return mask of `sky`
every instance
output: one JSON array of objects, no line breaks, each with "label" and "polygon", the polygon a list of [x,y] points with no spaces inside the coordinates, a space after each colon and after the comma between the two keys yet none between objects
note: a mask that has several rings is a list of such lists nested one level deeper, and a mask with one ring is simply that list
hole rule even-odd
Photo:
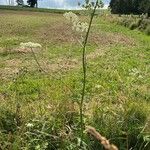
[{"label": "sky", "polygon": [[[76,9],[80,8],[78,6],[78,2],[82,2],[81,3],[85,0],[38,0],[38,6],[41,8],[53,8],[68,9]],[[9,0],[5,0],[0,0],[0,5],[7,5],[9,2],[8,3]],[[104,4],[105,2],[105,7],[107,7],[109,3],[110,0],[103,0]],[[11,0],[9,1],[12,1],[12,5],[14,2],[15,1],[17,0]],[[27,0],[24,0],[25,3]]]}]

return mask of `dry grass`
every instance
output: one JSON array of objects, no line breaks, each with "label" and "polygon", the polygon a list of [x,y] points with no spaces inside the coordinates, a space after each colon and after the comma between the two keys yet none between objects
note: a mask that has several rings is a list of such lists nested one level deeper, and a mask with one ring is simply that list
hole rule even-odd
[{"label": "dry grass", "polygon": [[118,149],[115,145],[111,144],[110,144],[109,140],[108,140],[103,136],[97,132],[95,128],[88,126],[86,130],[86,132],[93,136],[103,145],[106,150],[118,150]]}]

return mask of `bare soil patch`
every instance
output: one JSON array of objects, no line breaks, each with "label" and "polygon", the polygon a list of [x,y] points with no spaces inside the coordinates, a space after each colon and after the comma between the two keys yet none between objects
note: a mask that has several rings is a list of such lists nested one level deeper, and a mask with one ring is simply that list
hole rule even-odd
[{"label": "bare soil patch", "polygon": [[[63,58],[65,57],[61,58],[60,58],[54,61],[55,63],[50,64],[49,62],[44,62],[43,60],[43,65],[42,63],[43,68],[51,72],[64,71],[62,72],[67,71],[68,71],[72,69],[79,68],[82,64],[82,63],[81,59],[73,58],[75,59],[67,58]],[[94,59],[105,55],[105,51],[100,49],[98,49],[93,52],[87,55],[87,59]]]},{"label": "bare soil patch", "polygon": [[[71,28],[71,25],[66,23],[63,21],[65,23],[61,23],[61,21],[41,28],[36,31],[35,34],[37,34],[36,36],[45,43],[46,42],[64,43],[67,43],[72,42],[77,43],[77,41],[76,40],[72,41],[72,39],[80,39],[80,34],[74,33]],[[93,32],[95,33],[91,33],[89,37],[89,41],[90,43],[94,43],[98,45],[109,46],[115,44],[121,44],[127,46],[135,46],[135,42],[133,39],[126,36],[122,34],[116,33],[97,33]]]},{"label": "bare soil patch", "polygon": [[[60,22],[52,23],[46,26],[42,27],[36,31],[35,30],[36,37],[37,37],[44,43],[52,43],[50,42],[59,43],[68,43],[72,42],[72,39],[75,39],[78,35],[73,34],[73,32],[70,25],[66,23],[61,23],[61,19]],[[75,40],[74,41],[75,43]]]},{"label": "bare soil patch", "polygon": [[[43,70],[45,70],[47,72],[66,72],[76,68],[79,68],[82,64],[82,63],[81,59],[73,58],[75,59],[64,57],[59,57],[61,58],[54,59],[52,62],[52,63],[47,60],[39,60],[39,63]],[[22,60],[18,59],[10,59],[5,61],[5,67],[0,69],[0,76],[4,79],[10,77],[11,77],[15,74],[19,72],[19,69],[23,66],[27,66],[28,69],[31,70],[39,67],[37,65],[36,67],[36,62],[33,60],[22,62]],[[93,52],[87,55],[87,59],[94,59],[101,56],[105,55],[105,51],[100,49],[98,49]],[[34,65],[35,67],[32,66]]]},{"label": "bare soil patch", "polygon": [[121,44],[127,46],[135,46],[135,41],[133,39],[121,34],[117,33],[91,33],[89,40],[91,42],[93,42],[97,44],[97,45],[101,44],[102,45],[107,46],[115,44]]}]

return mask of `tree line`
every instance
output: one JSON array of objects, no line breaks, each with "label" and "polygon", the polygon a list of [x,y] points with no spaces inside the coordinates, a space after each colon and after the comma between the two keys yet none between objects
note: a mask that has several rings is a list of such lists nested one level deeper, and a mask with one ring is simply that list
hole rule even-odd
[{"label": "tree line", "polygon": [[[37,0],[27,0],[27,3],[29,7],[37,7]],[[19,7],[20,6],[24,6],[24,0],[16,0],[16,1]]]},{"label": "tree line", "polygon": [[111,0],[110,3],[111,12],[117,14],[138,14],[147,13],[150,17],[150,0]]}]

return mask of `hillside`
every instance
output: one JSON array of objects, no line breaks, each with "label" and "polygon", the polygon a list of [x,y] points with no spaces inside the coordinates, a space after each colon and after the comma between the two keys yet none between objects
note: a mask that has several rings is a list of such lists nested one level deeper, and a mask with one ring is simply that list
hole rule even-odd
[{"label": "hillside", "polygon": [[[81,97],[82,75],[82,53],[81,46],[78,40],[81,36],[77,33],[73,31],[69,23],[65,19],[62,14],[56,13],[6,10],[0,9],[0,102],[0,149],[4,150],[8,149],[17,150],[23,149],[24,150],[56,150],[79,150],[78,142],[80,141],[79,130],[79,114],[78,103]],[[84,106],[84,116],[85,126],[89,125],[95,127],[100,133],[106,137],[121,150],[133,148],[139,150],[149,149],[150,123],[149,119],[150,109],[150,42],[150,37],[139,31],[129,29],[111,22],[103,17],[96,16],[93,22],[87,49],[87,73],[86,102]],[[84,149],[94,150],[103,149],[100,143],[85,133],[84,142]],[[33,49],[34,56],[32,50],[28,48],[24,49],[20,48],[20,43],[29,41],[41,44],[42,48]],[[81,20],[89,22],[89,17],[80,15]],[[36,61],[35,56],[38,61],[38,65]],[[58,10],[50,10],[54,12]]]}]

